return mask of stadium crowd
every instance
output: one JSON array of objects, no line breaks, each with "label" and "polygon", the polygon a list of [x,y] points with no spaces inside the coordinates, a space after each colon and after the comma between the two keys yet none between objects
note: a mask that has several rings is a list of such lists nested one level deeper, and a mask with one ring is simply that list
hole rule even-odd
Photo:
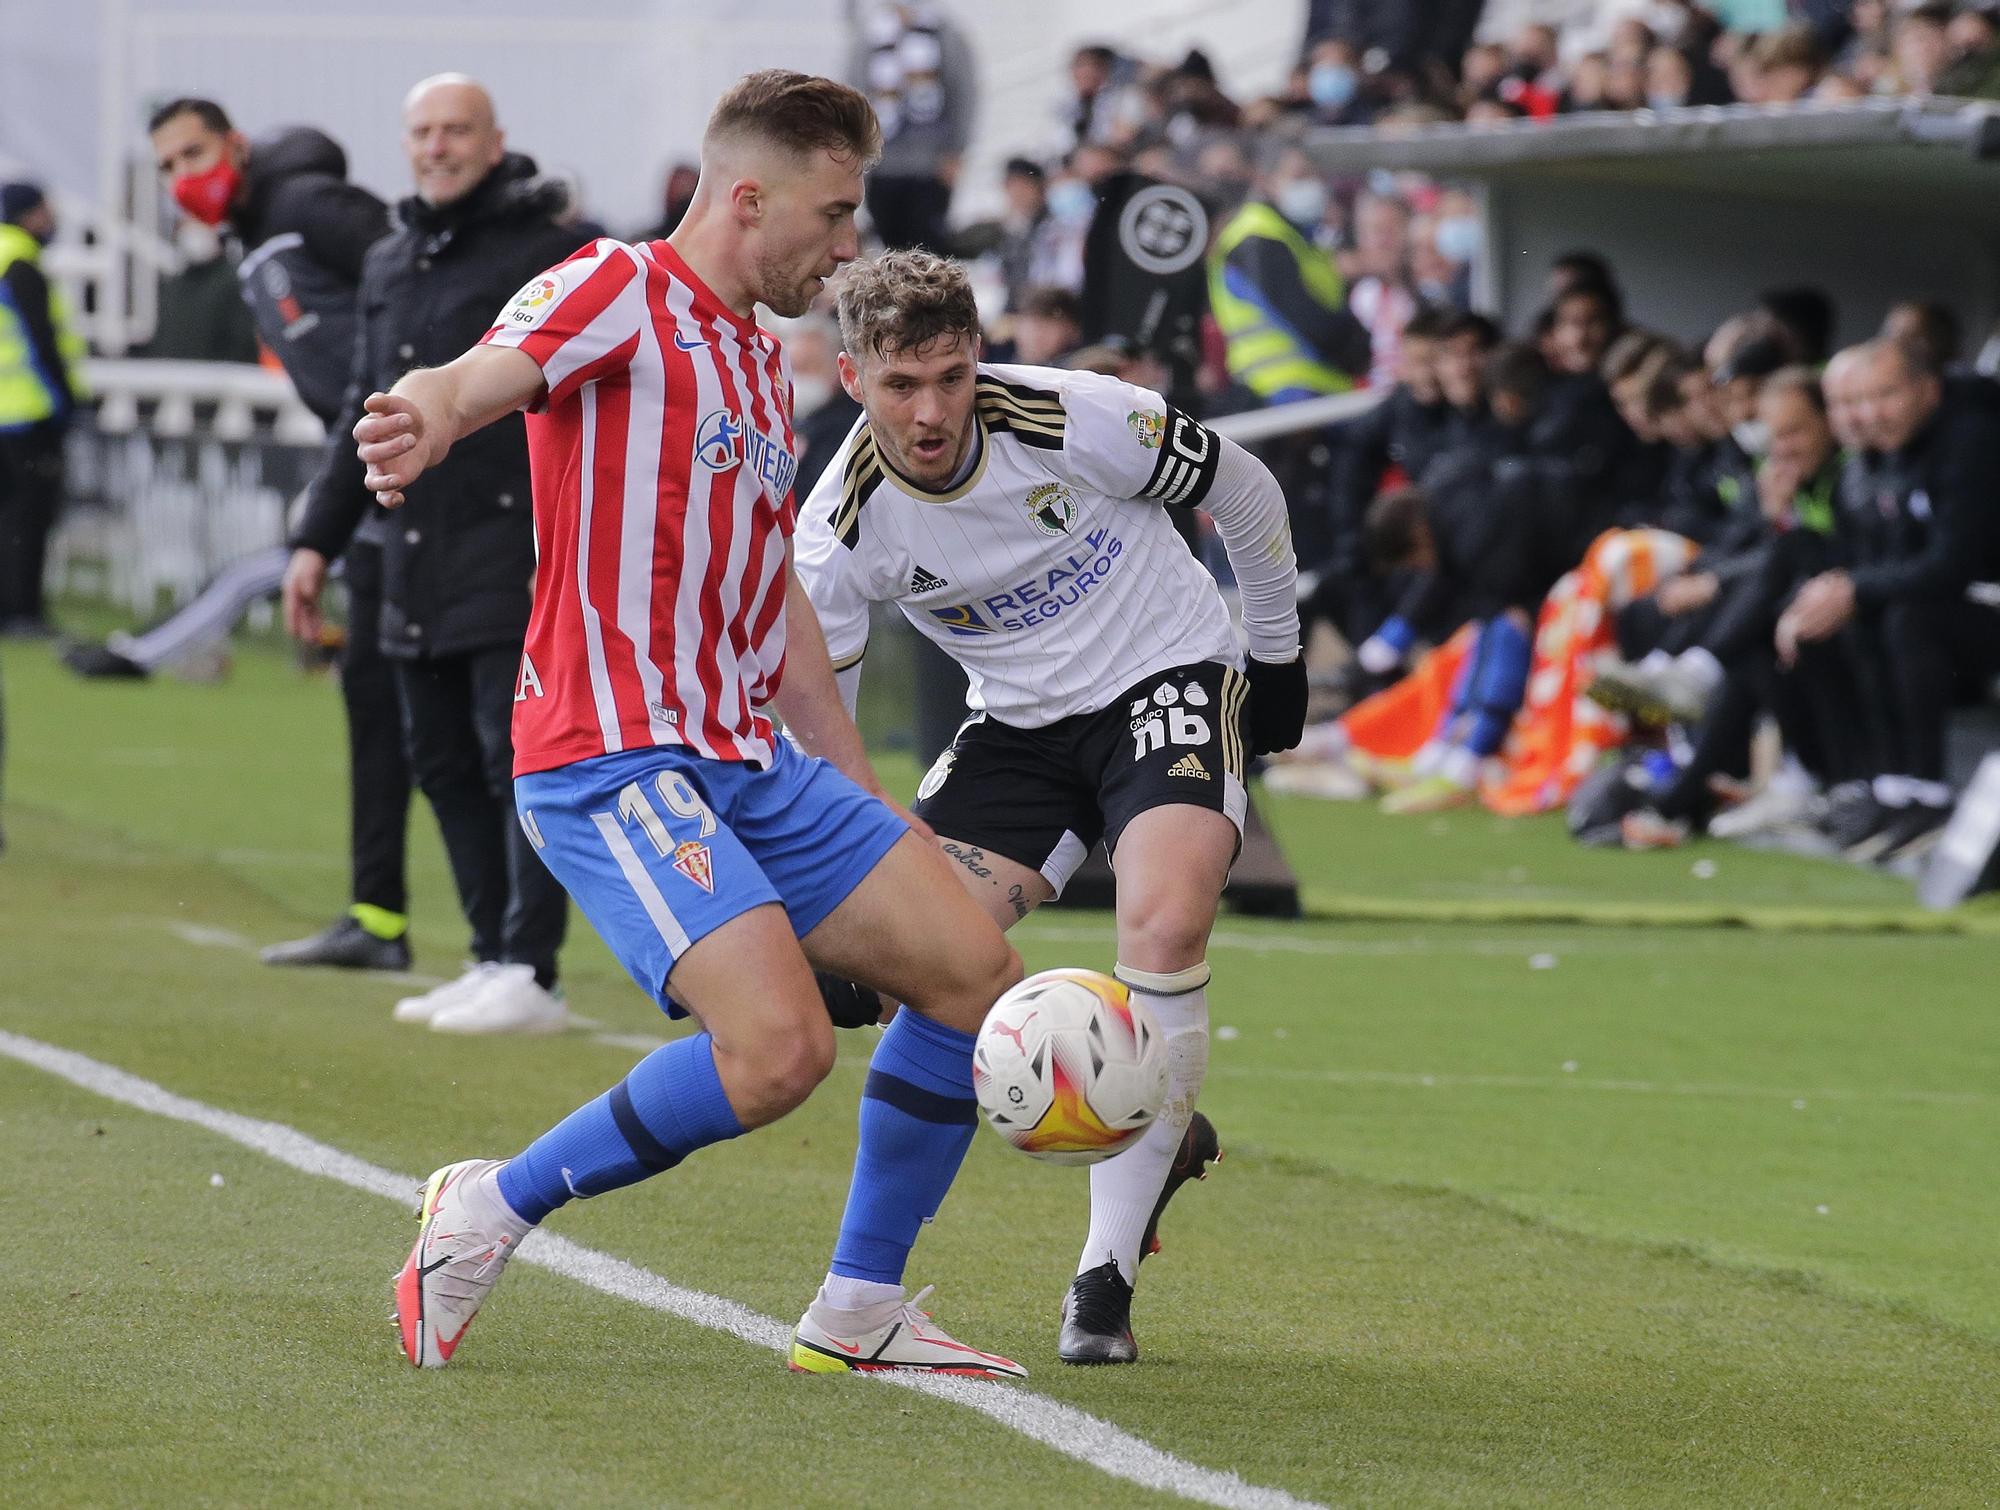
[{"label": "stadium crowd", "polygon": [[[1999,350],[1934,302],[1898,304],[1877,339],[1833,352],[1834,309],[1812,288],[1770,289],[1714,331],[1650,332],[1628,324],[1616,270],[1582,250],[1549,268],[1545,308],[1529,328],[1506,332],[1471,304],[1483,223],[1467,188],[1409,173],[1324,176],[1300,142],[1308,128],[1542,121],[1578,112],[1941,94],[2000,97],[1995,10],[1826,0],[1782,8],[1663,0],[1591,7],[1585,26],[1528,21],[1488,40],[1476,4],[1315,5],[1296,67],[1277,94],[1233,99],[1202,52],[1159,63],[1093,44],[1074,52],[1056,135],[1007,160],[997,214],[951,219],[976,93],[974,59],[950,20],[922,5],[880,7],[853,64],[884,125],[887,157],[867,190],[878,241],[948,250],[971,263],[993,357],[1115,373],[1208,416],[1365,388],[1382,398],[1363,416],[1266,445],[1291,505],[1326,720],[1268,780],[1319,796],[1380,794],[1390,811],[1425,812],[1476,800],[1510,814],[1572,806],[1586,838],[1646,847],[1782,828],[1802,844],[1880,861],[1921,856],[1951,811],[1944,724],[2000,670],[2000,546],[1988,481],[2000,456]],[[348,578],[347,704],[354,743],[355,891],[347,913],[273,962],[388,964],[406,960],[400,854],[412,775],[448,828],[479,970],[406,1015],[431,1022],[507,965],[514,1006],[459,1015],[471,1028],[559,1024],[553,953],[561,935],[504,808],[506,677],[526,615],[524,570],[487,578],[453,563],[531,555],[519,436],[467,466],[468,507],[430,531],[392,530],[370,511],[347,458],[324,467],[286,550],[240,565],[193,609],[151,632],[68,652],[82,675],[145,676],[286,583],[289,622],[316,637],[319,588],[335,560]],[[464,346],[519,280],[602,229],[500,137],[490,101],[449,82],[456,122],[406,134],[416,192],[392,211],[346,180],[341,149],[310,129],[253,145],[204,100],[153,116],[152,141],[188,226],[239,257],[280,242],[289,286],[246,278],[236,321],[178,317],[180,304],[216,308],[206,262],[163,301],[163,355],[200,355],[166,339],[178,329],[244,346],[252,323],[341,444],[360,393]],[[1105,251],[1106,227],[1144,185],[1180,186],[1201,203],[1209,238],[1159,324],[1137,328],[1130,266]],[[803,497],[859,412],[835,373],[839,335],[823,311],[791,326]],[[16,495],[3,514],[13,559],[39,549],[54,510]],[[674,164],[647,239],[671,232],[694,195],[694,168]],[[1765,716],[1783,733],[1783,757],[1750,759]],[[24,186],[0,199],[21,226],[42,201]],[[5,628],[46,634],[38,600]],[[448,335],[417,318],[442,300],[453,315]],[[289,340],[302,300],[318,334]]]}]

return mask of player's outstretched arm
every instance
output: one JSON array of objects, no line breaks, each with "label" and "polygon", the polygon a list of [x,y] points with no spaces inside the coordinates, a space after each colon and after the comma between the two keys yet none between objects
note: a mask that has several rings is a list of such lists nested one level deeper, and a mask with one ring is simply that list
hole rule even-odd
[{"label": "player's outstretched arm", "polygon": [[884,792],[857,728],[844,703],[815,609],[800,579],[787,562],[787,638],[784,677],[771,704],[806,753],[828,761],[865,790],[887,802],[925,839],[935,838],[929,827]]},{"label": "player's outstretched arm", "polygon": [[366,470],[364,484],[386,508],[402,505],[406,489],[426,470],[437,463],[459,439],[533,401],[543,389],[543,371],[533,359],[517,349],[481,345],[439,368],[415,370],[401,378],[388,393],[370,394],[352,433]]},{"label": "player's outstretched arm", "polygon": [[1297,605],[1297,567],[1283,491],[1263,463],[1232,441],[1219,437],[1214,479],[1200,505],[1213,517],[1238,583],[1244,627],[1249,643],[1251,751],[1260,755],[1294,747],[1301,737],[1307,708],[1307,689]]}]

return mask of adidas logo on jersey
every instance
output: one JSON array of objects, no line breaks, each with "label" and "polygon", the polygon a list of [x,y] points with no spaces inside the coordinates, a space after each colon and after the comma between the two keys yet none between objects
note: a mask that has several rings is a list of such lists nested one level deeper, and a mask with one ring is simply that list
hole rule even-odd
[{"label": "adidas logo on jersey", "polygon": [[1208,781],[1212,779],[1209,772],[1195,753],[1189,752],[1181,757],[1170,766],[1166,774],[1171,777],[1184,777]]},{"label": "adidas logo on jersey", "polygon": [[927,594],[946,589],[951,585],[947,580],[918,565],[914,570],[910,580],[909,591],[914,596]]}]

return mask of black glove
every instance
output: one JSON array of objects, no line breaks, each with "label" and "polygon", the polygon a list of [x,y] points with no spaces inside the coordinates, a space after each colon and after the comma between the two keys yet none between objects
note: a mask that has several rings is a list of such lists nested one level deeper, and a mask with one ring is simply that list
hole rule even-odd
[{"label": "black glove", "polygon": [[881,997],[873,990],[824,972],[815,972],[815,980],[831,1021],[836,1028],[854,1028],[872,1025],[879,1021],[882,1011]]},{"label": "black glove", "polygon": [[1295,748],[1301,740],[1305,725],[1308,702],[1308,681],[1303,655],[1285,663],[1270,663],[1248,658],[1245,669],[1249,683],[1248,728],[1250,752],[1255,757]]}]

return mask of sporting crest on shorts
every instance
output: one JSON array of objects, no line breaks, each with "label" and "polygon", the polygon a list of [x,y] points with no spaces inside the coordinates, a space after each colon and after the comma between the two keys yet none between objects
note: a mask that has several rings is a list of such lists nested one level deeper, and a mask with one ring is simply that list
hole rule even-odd
[{"label": "sporting crest on shorts", "polygon": [[1136,410],[1128,413],[1127,423],[1138,442],[1144,449],[1157,450],[1164,440],[1166,416],[1157,410]]},{"label": "sporting crest on shorts", "polygon": [[1027,494],[1026,507],[1031,519],[1043,533],[1053,536],[1067,535],[1076,520],[1077,506],[1074,494],[1063,484],[1051,482],[1036,487]]},{"label": "sporting crest on shorts", "polygon": [[691,840],[680,843],[675,849],[672,861],[674,868],[691,881],[710,894],[714,892],[711,852],[707,845]]}]

